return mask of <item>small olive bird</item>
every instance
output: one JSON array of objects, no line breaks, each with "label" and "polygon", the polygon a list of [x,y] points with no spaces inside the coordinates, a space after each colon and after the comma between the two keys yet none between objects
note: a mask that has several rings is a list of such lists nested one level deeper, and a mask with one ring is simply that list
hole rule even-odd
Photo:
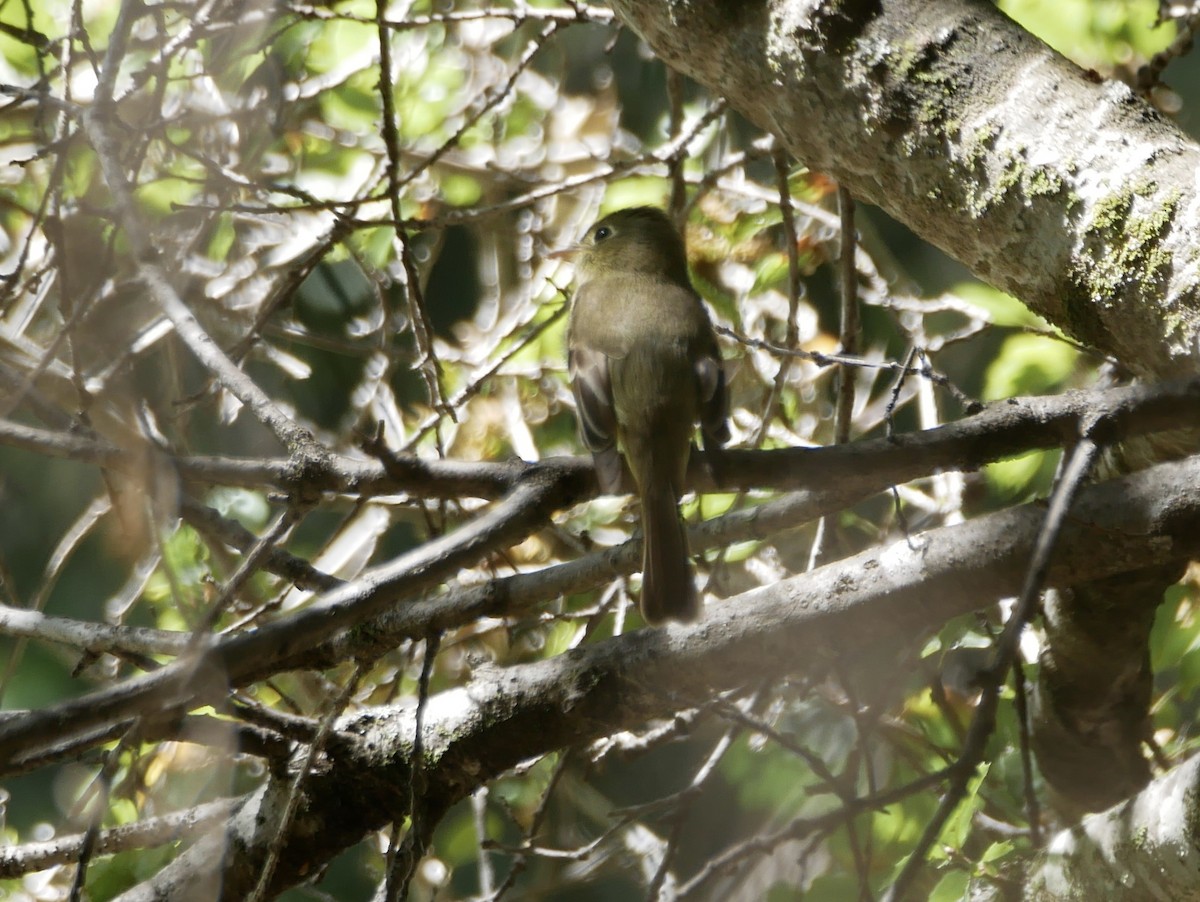
[{"label": "small olive bird", "polygon": [[685,531],[678,509],[697,420],[701,425],[706,450],[718,448],[729,439],[727,390],[715,334],[704,305],[690,283],[684,242],[665,212],[649,206],[616,211],[595,223],[580,244],[567,252],[576,262],[576,284],[568,333],[568,357],[582,440],[593,453],[600,486],[609,493],[620,490],[622,454],[634,479],[641,504],[644,549],[641,612],[649,624],[697,619],[700,602],[692,578]]}]

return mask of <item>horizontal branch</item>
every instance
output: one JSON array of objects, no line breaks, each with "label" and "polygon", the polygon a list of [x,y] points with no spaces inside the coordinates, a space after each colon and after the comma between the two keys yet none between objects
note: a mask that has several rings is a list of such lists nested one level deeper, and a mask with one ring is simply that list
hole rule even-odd
[{"label": "horizontal branch", "polygon": [[[967,419],[931,430],[825,448],[725,452],[719,463],[724,487],[809,486],[782,498],[706,521],[691,529],[691,548],[699,551],[763,537],[845,508],[892,486],[943,470],[970,469],[1030,450],[1068,444],[1086,427],[1102,422],[1105,429],[1093,430],[1109,441],[1175,426],[1181,419],[1200,418],[1200,378],[1158,385],[1069,392],[1061,396],[1014,399],[998,403]],[[353,656],[377,654],[402,642],[461,625],[483,616],[516,616],[551,598],[587,590],[617,575],[634,573],[640,562],[640,538],[619,546],[537,571],[493,579],[484,585],[462,588],[388,609],[378,616],[359,621],[365,628],[351,635],[340,633],[310,644],[295,642],[292,656],[261,658],[259,670],[244,672],[243,680],[260,678],[280,668],[332,666]],[[588,460],[554,459],[535,463],[515,462],[412,461],[405,463],[430,480],[431,494],[471,486],[488,494],[501,487],[512,489],[524,477],[556,486],[575,485],[561,500],[570,504],[596,491]],[[94,652],[152,654],[183,650],[188,640],[168,631],[140,630],[48,618],[37,620],[0,617],[0,634],[47,640]],[[0,442],[31,450],[53,451],[110,466],[121,462],[121,452],[95,441],[0,421]],[[257,540],[252,533],[201,505],[184,499],[185,517],[211,537],[247,553]],[[304,587],[329,592],[344,584],[279,548],[265,558],[264,568]],[[340,478],[364,476],[379,491],[397,472],[382,473],[382,464],[331,457],[325,475],[309,474],[319,482],[348,488],[355,483]],[[224,473],[254,474],[297,488],[284,474],[290,465],[286,460],[260,462],[223,463]],[[714,488],[710,472],[698,461],[693,473],[697,485]],[[182,471],[212,473],[208,458],[192,469],[196,457],[179,461]]]},{"label": "horizontal branch", "polygon": [[[983,608],[1018,591],[1045,510],[1034,503],[894,543],[710,606],[702,623],[629,633],[534,663],[477,671],[472,684],[432,696],[423,714],[428,804],[439,811],[518,763],[557,749],[578,745],[712,699],[714,694],[790,675],[820,676],[836,657],[839,669],[861,679],[892,682],[922,638],[952,617]],[[1054,586],[1134,569],[1200,552],[1200,458],[1159,467],[1084,490],[1064,530],[1047,580]],[[394,798],[381,798],[374,786],[406,786],[415,715],[411,706],[375,707],[341,719],[332,766],[311,773],[304,786],[309,803],[279,859],[275,890],[290,885],[321,862],[397,817]],[[281,783],[261,788],[232,821],[224,874],[226,890],[236,898],[238,874],[253,874],[272,830],[269,823]],[[155,877],[158,887],[197,877],[195,870],[217,866],[197,855]],[[346,797],[359,799],[353,820],[345,817]]]},{"label": "horizontal branch", "polygon": [[[243,685],[282,669],[328,665],[468,622],[480,616],[509,614],[569,591],[577,591],[638,567],[636,542],[538,573],[520,575],[425,600],[415,598],[492,551],[520,540],[544,524],[552,512],[587,497],[596,487],[589,463],[577,460],[551,460],[533,464],[456,464],[495,476],[521,474],[508,500],[455,532],[420,547],[350,583],[331,588],[313,605],[248,633],[216,639],[201,652],[158,671],[0,725],[0,770],[22,767],[21,761],[38,759],[38,746],[77,737],[109,735],[100,726],[144,712],[193,705],[219,697],[224,685]],[[963,421],[923,432],[829,448],[751,452],[729,451],[718,462],[723,480],[731,482],[752,472],[788,485],[805,484],[819,487],[707,522],[693,532],[698,549],[766,535],[841,508],[901,482],[945,469],[966,469],[1031,449],[1068,443],[1084,429],[1102,441],[1175,426],[1182,419],[1200,417],[1200,378],[1187,381],[1005,401]],[[24,426],[0,434],[29,435]],[[696,481],[712,484],[699,468]],[[295,569],[295,562],[282,561],[277,566]],[[118,632],[103,641],[120,641]],[[131,643],[150,641],[131,635]]]},{"label": "horizontal branch", "polygon": [[[1033,450],[1064,446],[1074,441],[1084,423],[1101,422],[1106,424],[1097,441],[1107,442],[1178,427],[1182,423],[1200,421],[1200,377],[1144,385],[1071,391],[1058,395],[1011,398],[994,403],[965,419],[929,430],[821,448],[794,448],[759,451],[727,450],[714,462],[697,455],[689,472],[689,487],[701,491],[729,489],[819,489],[834,481],[847,481],[859,497],[945,469],[967,470]],[[180,455],[174,463],[183,478],[196,483],[279,490],[305,499],[321,492],[370,496],[410,493],[425,498],[500,497],[527,479],[589,481],[587,493],[598,491],[587,458],[549,458],[539,462],[424,459],[412,454],[395,455],[384,462],[332,454],[298,464],[293,458],[255,459]],[[0,420],[0,444],[51,457],[72,459],[108,467],[141,466],[141,458],[100,441]],[[719,478],[715,482],[710,467],[715,463]]]}]

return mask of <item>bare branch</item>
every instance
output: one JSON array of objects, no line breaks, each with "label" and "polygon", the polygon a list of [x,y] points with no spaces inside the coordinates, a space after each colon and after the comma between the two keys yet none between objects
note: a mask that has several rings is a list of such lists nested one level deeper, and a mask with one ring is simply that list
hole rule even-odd
[{"label": "bare branch", "polygon": [[[902,541],[714,605],[700,624],[634,632],[541,661],[478,673],[472,684],[433,695],[426,706],[424,731],[428,782],[426,802],[440,809],[518,763],[554,749],[578,745],[712,698],[715,692],[787,674],[824,672],[835,649],[844,649],[840,663],[868,680],[893,681],[899,662],[925,634],[955,615],[983,607],[1018,591],[1028,557],[1045,518],[1040,505],[1029,505],[924,534],[919,551]],[[1046,575],[1049,585],[1196,552],[1200,534],[1200,460],[1171,464],[1083,491],[1060,537],[1059,550]],[[411,705],[375,708],[343,718],[337,730],[358,738],[355,766],[311,774],[306,828],[295,833],[276,876],[286,886],[300,876],[286,865],[306,869],[395,818],[395,810],[366,798],[352,825],[340,818],[349,778],[369,786],[405,780],[396,771],[411,753],[415,713]],[[235,817],[230,831],[248,838],[258,831],[271,789],[263,789]],[[253,873],[264,847],[253,842],[230,844],[226,878]],[[156,879],[165,884],[208,872],[196,858],[180,859]]]}]

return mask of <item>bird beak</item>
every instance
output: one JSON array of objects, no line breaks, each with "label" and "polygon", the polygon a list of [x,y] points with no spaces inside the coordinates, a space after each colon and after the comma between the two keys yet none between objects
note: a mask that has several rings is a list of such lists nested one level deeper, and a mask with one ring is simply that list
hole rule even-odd
[{"label": "bird beak", "polygon": [[580,252],[584,249],[583,245],[575,244],[562,249],[547,253],[546,256],[549,259],[573,261]]}]

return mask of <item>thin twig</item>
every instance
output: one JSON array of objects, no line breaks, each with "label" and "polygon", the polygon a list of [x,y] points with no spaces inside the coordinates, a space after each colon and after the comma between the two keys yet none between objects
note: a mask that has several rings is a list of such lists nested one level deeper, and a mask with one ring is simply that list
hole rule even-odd
[{"label": "thin twig", "polygon": [[1012,669],[1014,680],[1014,704],[1017,717],[1018,735],[1023,778],[1023,791],[1031,845],[1036,849],[1042,846],[1042,837],[1040,805],[1034,784],[1034,778],[1031,741],[1031,724],[1028,700],[1029,688],[1021,662],[1016,660]]},{"label": "thin twig", "polygon": [[1084,433],[1061,469],[1049,502],[1048,509],[1037,537],[1023,587],[1004,630],[996,641],[991,664],[982,676],[984,688],[959,758],[952,767],[953,774],[951,783],[897,878],[884,897],[884,902],[903,902],[924,864],[926,855],[940,834],[946,822],[965,797],[969,782],[976,772],[986,753],[986,744],[994,729],[1001,688],[1006,676],[1016,660],[1021,633],[1035,612],[1057,540],[1072,504],[1098,456],[1099,448],[1090,435],[1091,429],[1085,428]]},{"label": "thin twig", "polygon": [[290,833],[292,823],[301,803],[303,784],[310,774],[317,757],[323,750],[337,718],[345,711],[368,666],[360,663],[336,697],[330,700],[316,732],[298,764],[296,773],[288,789],[285,801],[274,828],[274,834],[267,848],[257,881],[245,902],[258,902],[265,897],[278,863],[280,854]]},{"label": "thin twig", "polygon": [[407,898],[408,888],[423,855],[434,826],[428,806],[425,796],[427,777],[424,756],[424,715],[429,696],[429,684],[440,643],[440,633],[434,633],[426,637],[426,645],[418,687],[418,694],[410,768],[410,827],[400,848],[393,856],[389,850],[390,861],[387,873],[385,897],[386,902],[395,902]]},{"label": "thin twig", "polygon": [[[93,854],[104,855],[133,850],[142,850],[188,838],[205,831],[211,826],[225,823],[240,802],[235,799],[221,799],[187,809],[100,831],[96,838]],[[50,840],[0,847],[0,877],[11,878],[65,864],[78,859],[87,833],[60,835]]]},{"label": "thin twig", "polygon": [[[840,354],[853,357],[859,353],[859,309],[857,293],[858,278],[856,261],[857,241],[855,226],[855,203],[849,191],[843,184],[838,186],[838,195],[841,233],[840,252]],[[849,440],[855,399],[854,375],[845,364],[839,370],[838,395],[835,419],[835,442],[843,443]]]},{"label": "thin twig", "polygon": [[[799,333],[797,319],[803,288],[799,261],[798,238],[791,196],[786,153],[782,148],[777,148],[773,156],[778,194],[778,202],[782,218],[788,266],[788,312],[786,325],[785,348],[797,350],[799,342]],[[763,411],[759,428],[751,444],[757,448],[764,440],[791,368],[793,355],[789,354],[782,357]]]},{"label": "thin twig", "polygon": [[[498,902],[510,890],[514,887],[518,878],[528,866],[529,858],[527,851],[534,847],[534,840],[548,814],[554,793],[576,755],[569,748],[561,756],[542,794],[538,806],[529,821],[529,827],[525,834],[525,841],[520,849],[514,851],[515,857],[504,880],[491,896],[489,902]],[[481,885],[481,894],[485,892]]]}]

